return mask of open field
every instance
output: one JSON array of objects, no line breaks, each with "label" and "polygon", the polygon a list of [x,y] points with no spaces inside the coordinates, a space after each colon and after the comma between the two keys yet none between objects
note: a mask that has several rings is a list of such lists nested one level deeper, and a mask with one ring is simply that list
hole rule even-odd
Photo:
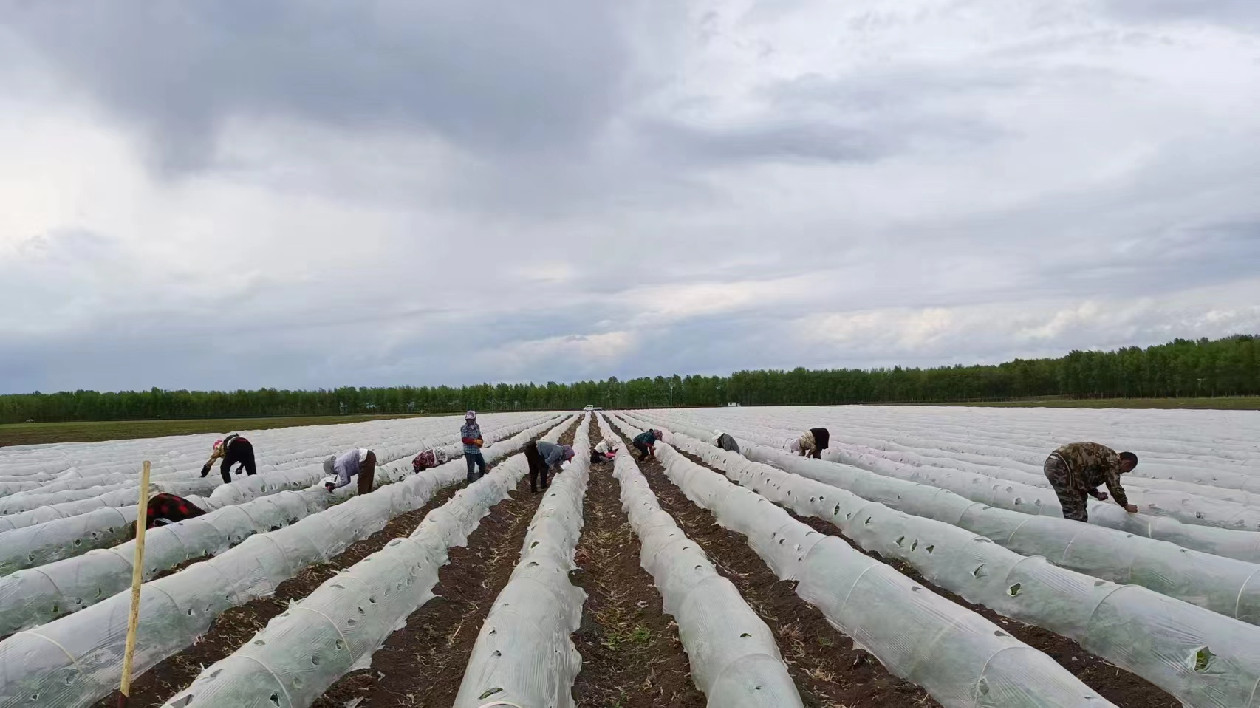
[{"label": "open field", "polygon": [[933,405],[986,407],[1041,408],[1090,408],[1159,409],[1224,410],[1260,410],[1260,396],[1238,396],[1230,397],[1131,398],[1079,399],[1057,398],[1037,399],[991,402],[959,403],[946,403]]},{"label": "open field", "polygon": [[346,424],[378,420],[386,420],[421,416],[402,414],[387,415],[315,416],[177,420],[102,421],[55,423],[21,423],[0,425],[0,446],[43,444],[61,442],[94,442],[204,433],[220,433],[243,430],[262,430],[301,426]]},{"label": "open field", "polygon": [[[111,706],[125,641],[131,544],[107,541],[111,504],[127,503],[136,458],[152,457],[159,487],[193,489],[208,515],[150,531],[132,706],[391,707],[740,705],[749,707],[1076,706],[1260,708],[1260,421],[1246,412],[846,406],[814,408],[661,409],[593,414],[531,413],[482,415],[489,474],[469,483],[463,458],[414,474],[410,457],[428,445],[458,453],[459,416],[261,431],[256,437],[261,474],[224,484],[189,473],[204,458],[205,436],[0,450],[0,525],[36,522],[0,534],[0,705]],[[1111,502],[1090,503],[1090,524],[1064,520],[1040,466],[1055,445],[1090,438],[1141,455],[1140,468],[1123,479],[1136,515]],[[369,446],[381,460],[373,492],[357,495],[354,484],[331,495],[319,486],[321,457],[349,446]],[[535,494],[523,451],[537,439],[573,445],[578,455]],[[787,443],[816,426],[831,430],[831,443],[819,461],[789,455]],[[635,435],[650,427],[666,431],[651,458],[628,452]],[[615,461],[590,462],[589,449],[603,439],[619,443]],[[721,451],[711,440],[718,429],[736,437],[740,453]],[[26,518],[35,502],[63,518]]]}]

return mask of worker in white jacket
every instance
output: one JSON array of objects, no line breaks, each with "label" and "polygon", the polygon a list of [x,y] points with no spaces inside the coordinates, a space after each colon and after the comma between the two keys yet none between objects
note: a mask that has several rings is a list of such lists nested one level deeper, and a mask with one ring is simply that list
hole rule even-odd
[{"label": "worker in white jacket", "polygon": [[367,448],[356,448],[337,456],[330,456],[324,460],[324,471],[329,476],[324,479],[324,486],[330,491],[349,485],[351,476],[358,476],[358,494],[365,494],[372,491],[377,460],[375,453]]}]

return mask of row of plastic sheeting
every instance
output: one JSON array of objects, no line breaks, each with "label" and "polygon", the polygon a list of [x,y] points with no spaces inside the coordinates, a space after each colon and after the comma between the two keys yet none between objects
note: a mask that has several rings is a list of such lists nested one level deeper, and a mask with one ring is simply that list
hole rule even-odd
[{"label": "row of plastic sheeting", "polygon": [[[848,450],[858,454],[868,454],[916,466],[934,466],[973,472],[1038,486],[1049,485],[1044,475],[1044,459],[1058,444],[1051,444],[1033,451],[1014,451],[994,446],[987,455],[938,449],[936,441],[913,439],[903,442],[865,436],[848,429],[838,429],[841,440],[832,439],[832,448]],[[1188,507],[1200,502],[1195,497],[1204,497],[1221,502],[1230,502],[1255,512],[1260,508],[1260,495],[1240,489],[1215,487],[1174,479],[1146,477],[1148,463],[1144,460],[1137,470],[1124,478],[1125,486],[1139,492],[1144,503],[1161,504],[1172,494],[1186,495]],[[1231,505],[1221,506],[1224,513],[1198,519],[1186,518],[1181,519],[1198,524],[1222,526],[1246,525],[1245,521],[1230,522]]]},{"label": "row of plastic sheeting", "polygon": [[[0,576],[81,555],[91,550],[115,546],[128,538],[135,520],[137,490],[126,491],[133,497],[131,506],[104,507],[79,515],[0,533]],[[209,498],[186,497],[190,502],[207,511],[243,504],[254,499],[288,490],[307,488],[315,484],[325,475],[321,462],[291,469],[246,477],[227,484],[220,484]],[[415,441],[403,438],[372,445],[381,464],[408,459],[418,451]],[[452,443],[458,434],[451,431],[443,442],[456,452],[459,448]],[[499,430],[514,430],[520,427],[509,426]]]},{"label": "row of plastic sheeting", "polygon": [[582,418],[572,443],[577,454],[551,482],[527,530],[518,564],[493,604],[479,632],[453,706],[457,708],[478,708],[488,701],[509,705],[572,708],[572,684],[581,667],[581,658],[570,637],[580,626],[586,592],[570,584],[569,573],[576,567],[573,560],[576,545],[583,527],[583,501],[588,484],[589,462],[589,417]]},{"label": "row of plastic sheeting", "polygon": [[[356,493],[354,484],[331,492],[320,486],[268,495],[240,505],[221,508],[200,517],[148,530],[143,574],[146,580],[185,561],[220,554],[254,534],[279,529],[348,499]],[[126,589],[130,585],[135,541],[129,541],[112,548],[98,550],[38,567],[19,571],[0,579],[0,636],[38,625],[80,610]],[[405,457],[377,469],[375,487],[403,480],[412,474],[410,459]],[[527,427],[524,422],[487,434],[487,440],[514,435]]]},{"label": "row of plastic sheeting", "polygon": [[[207,497],[197,502],[214,507],[237,502],[239,494],[249,492],[258,480],[273,480],[273,484],[287,484],[282,488],[292,488],[293,481],[283,482],[295,470],[316,468],[326,456],[369,441],[379,454],[394,448],[414,448],[423,444],[422,439],[439,433],[442,439],[451,439],[459,429],[452,420],[426,418],[403,429],[396,426],[386,435],[351,437],[350,426],[318,426],[304,428],[302,437],[289,449],[257,447],[258,475],[235,478],[234,483],[223,484],[216,468],[210,476],[202,477],[196,472],[209,456],[208,446],[197,445],[190,450],[169,456],[175,459],[157,460],[151,467],[152,492],[165,492],[187,497]],[[62,519],[103,507],[119,507],[134,504],[137,495],[139,462],[144,457],[127,460],[125,471],[107,475],[114,483],[53,491],[58,483],[47,485],[45,491],[14,495],[0,500],[0,532],[57,519]],[[487,427],[521,421],[521,416],[514,414],[508,417],[495,415],[496,421],[486,421]],[[117,463],[110,463],[109,469],[119,470]],[[180,444],[190,447],[187,439]]]},{"label": "row of plastic sheeting", "polygon": [[[857,436],[847,429],[835,430],[824,458],[858,466],[879,473],[950,489],[978,501],[1029,513],[1062,516],[1060,504],[1040,465],[1035,468],[995,457],[980,465],[981,455],[965,455],[969,460],[924,457],[905,445]],[[1123,479],[1130,498],[1145,513],[1177,520],[1184,524],[1245,531],[1260,540],[1260,508],[1245,503],[1246,499],[1236,501],[1219,498],[1229,495],[1213,488],[1172,481],[1179,489],[1162,489],[1142,486],[1146,483],[1158,485],[1166,480],[1146,480],[1135,474],[1128,474]],[[728,432],[768,445],[784,447],[800,433],[786,424],[746,421]],[[1091,513],[1117,506],[1113,500],[1102,504],[1090,499]],[[1204,532],[1203,539],[1214,541],[1222,535]],[[1042,453],[1042,464],[1050,450]],[[1247,494],[1236,490],[1239,497]]]},{"label": "row of plastic sheeting", "polygon": [[[220,478],[201,480],[195,473],[209,457],[212,441],[225,435],[219,433],[105,442],[53,444],[30,449],[26,456],[54,456],[63,471],[41,481],[38,487],[15,490],[10,495],[0,498],[0,514],[8,514],[44,505],[86,498],[124,487],[136,487],[139,460],[152,461],[151,480],[167,491],[183,495],[208,493],[212,486],[199,491],[195,485],[199,483],[213,485]],[[455,417],[368,421],[363,423],[307,426],[239,432],[254,444],[260,474],[301,464],[311,464],[368,440],[382,445],[393,441],[424,446],[430,436],[447,436],[458,429],[463,420]],[[491,427],[520,421],[533,414],[506,413],[483,415],[482,426]],[[10,448],[0,448],[0,477],[13,478],[4,460]],[[83,490],[97,487],[90,495],[84,495]]]},{"label": "row of plastic sheeting", "polygon": [[[1061,518],[1061,508],[1055,494],[1051,490],[961,471],[916,467],[868,456],[853,455],[842,449],[834,449],[823,455],[827,460],[853,466],[892,479],[915,483],[921,482],[928,486],[952,492],[962,497],[990,506],[1033,515]],[[1128,513],[1112,501],[1102,503],[1090,501],[1090,523],[1154,539],[1170,541],[1185,548],[1253,563],[1260,563],[1260,532],[1186,524],[1169,517]],[[739,430],[734,435],[755,442],[772,445],[781,445],[782,436],[771,436]]]},{"label": "row of plastic sheeting", "polygon": [[[728,708],[790,708],[803,705],[770,629],[751,608],[730,581],[718,574],[702,549],[686,536],[660,504],[630,454],[618,454],[614,461],[614,476],[620,484],[620,498],[630,524],[641,543],[640,564],[651,575],[663,601],[664,611],[674,617],[696,687],[706,694],[709,706]],[[614,435],[600,415],[599,423],[604,439],[612,439]]]},{"label": "row of plastic sheeting", "polygon": [[[1099,526],[1047,516],[1032,516],[979,503],[944,489],[877,474],[835,462],[802,458],[741,439],[741,452],[748,458],[846,490],[868,500],[879,502],[900,511],[961,527],[1023,555],[1042,555],[1054,564],[1116,583],[1134,584],[1251,624],[1260,624],[1260,564],[1187,549],[1176,544]],[[674,425],[679,432],[696,436],[705,434],[704,430]]]},{"label": "row of plastic sheeting", "polygon": [[[328,561],[354,542],[382,529],[391,518],[423,506],[440,489],[466,479],[464,460],[459,459],[325,510],[279,530],[253,536],[223,554],[143,585],[133,670],[138,674],[195,642],[224,610],[273,593],[280,583],[311,564]],[[86,706],[107,695],[116,684],[121,669],[131,594],[125,591],[74,614],[16,634],[0,643],[0,707],[35,705]],[[527,441],[550,425],[534,427],[484,451],[488,463],[518,451]]]},{"label": "row of plastic sheeting", "polygon": [[945,707],[1104,706],[1109,703],[1048,656],[1020,642],[987,619],[928,590],[883,563],[863,555],[838,538],[819,534],[752,490],[735,485],[722,476],[696,464],[662,442],[655,447],[668,477],[696,504],[711,511],[721,525],[746,536],[749,545],[781,579],[798,581],[797,595],[818,608],[836,626],[879,659],[892,673],[921,686]]},{"label": "row of plastic sheeting", "polygon": [[1017,554],[973,533],[945,523],[896,511],[838,488],[761,464],[677,433],[674,443],[727,475],[732,480],[797,513],[829,521],[862,549],[907,562],[928,580],[973,602],[1012,618],[1045,628],[1076,641],[1085,649],[1158,685],[1188,706],[1211,708],[1260,707],[1260,628],[1134,585],[1118,585],[1049,564],[1043,557]]},{"label": "row of plastic sheeting", "polygon": [[1252,624],[1260,624],[1260,565],[1191,550],[1169,543],[1094,525],[1045,516],[1031,516],[976,503],[945,490],[886,477],[831,462],[802,459],[772,449],[750,444],[744,451],[749,458],[850,491],[862,497],[914,515],[935,519],[969,530],[1024,555],[1042,555],[1057,565],[1114,582],[1138,585]]},{"label": "row of plastic sheeting", "polygon": [[[330,579],[301,601],[291,606],[232,654],[203,670],[192,684],[169,699],[166,706],[230,706],[244,708],[296,708],[310,705],[344,674],[363,665],[393,632],[405,624],[407,617],[434,597],[433,590],[451,547],[463,545],[493,505],[505,499],[529,469],[523,456],[517,455],[495,466],[488,474],[456,493],[447,503],[430,512],[409,537],[392,540],[384,548]],[[434,471],[449,478],[448,484],[457,481],[459,464],[450,463]],[[554,441],[568,423],[543,436]]]},{"label": "row of plastic sheeting", "polygon": [[1137,488],[1189,492],[1201,496],[1256,506],[1255,493],[1260,492],[1260,478],[1253,473],[1260,461],[1260,449],[1254,444],[1260,429],[1251,413],[1219,411],[1126,411],[1114,410],[930,408],[861,406],[841,407],[771,407],[751,409],[685,410],[667,411],[668,418],[704,428],[773,427],[781,442],[768,444],[780,446],[809,427],[828,427],[832,432],[832,448],[864,452],[902,452],[907,450],[944,459],[960,460],[1040,475],[1046,456],[1059,445],[1078,440],[1098,440],[1118,450],[1131,449],[1141,457],[1140,467],[1128,477]]}]

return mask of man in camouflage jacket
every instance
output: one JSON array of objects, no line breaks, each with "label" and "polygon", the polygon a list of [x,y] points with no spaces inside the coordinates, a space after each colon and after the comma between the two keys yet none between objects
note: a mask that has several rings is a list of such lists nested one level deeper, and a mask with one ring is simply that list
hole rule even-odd
[{"label": "man in camouflage jacket", "polygon": [[1128,503],[1127,495],[1120,482],[1120,475],[1130,472],[1138,463],[1138,457],[1131,452],[1117,453],[1110,448],[1094,442],[1075,442],[1060,447],[1047,458],[1043,471],[1058,496],[1065,519],[1088,522],[1087,496],[1093,496],[1100,501],[1105,501],[1108,497],[1107,493],[1098,491],[1099,486],[1105,484],[1116,502],[1130,513],[1137,513],[1138,508]]}]

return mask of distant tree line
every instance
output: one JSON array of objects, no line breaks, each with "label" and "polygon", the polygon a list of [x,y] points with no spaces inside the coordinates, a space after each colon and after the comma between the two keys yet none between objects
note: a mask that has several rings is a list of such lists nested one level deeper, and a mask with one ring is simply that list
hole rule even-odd
[{"label": "distant tree line", "polygon": [[1240,335],[1218,340],[1181,340],[1147,348],[1131,347],[1109,352],[1077,351],[1056,359],[1019,360],[993,365],[857,370],[771,370],[741,371],[728,376],[681,376],[544,384],[487,384],[459,387],[344,388],[309,391],[267,389],[229,392],[201,392],[153,389],[145,392],[100,393],[92,391],[0,395],[0,422],[38,422],[336,415],[383,413],[447,413],[470,409],[489,411],[573,409],[589,404],[610,408],[637,407],[748,405],[806,405],[907,402],[929,403],[1056,396],[1075,397],[1162,397],[1260,395],[1260,347],[1255,336]]}]

